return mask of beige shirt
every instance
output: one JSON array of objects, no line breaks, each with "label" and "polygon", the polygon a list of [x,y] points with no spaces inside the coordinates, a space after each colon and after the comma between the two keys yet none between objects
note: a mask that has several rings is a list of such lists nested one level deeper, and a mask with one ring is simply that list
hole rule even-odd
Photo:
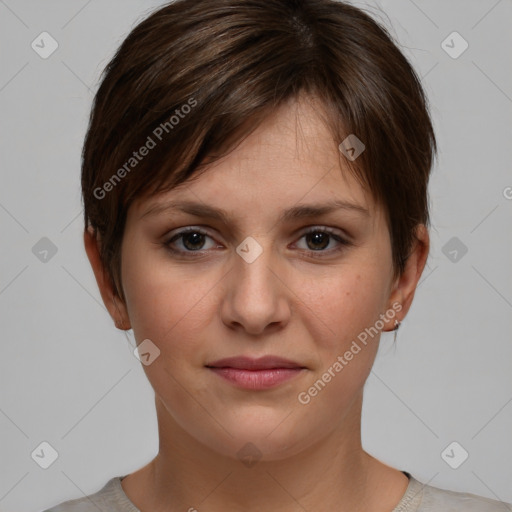
[{"label": "beige shirt", "polygon": [[[403,472],[409,477],[409,484],[404,495],[392,512],[512,512],[512,505],[467,493],[456,492],[442,489],[423,484],[406,472]],[[121,484],[122,477],[117,476],[109,480],[101,490],[94,494],[85,497],[64,502],[43,512],[95,512],[99,510],[107,512],[140,512],[125,494]]]}]

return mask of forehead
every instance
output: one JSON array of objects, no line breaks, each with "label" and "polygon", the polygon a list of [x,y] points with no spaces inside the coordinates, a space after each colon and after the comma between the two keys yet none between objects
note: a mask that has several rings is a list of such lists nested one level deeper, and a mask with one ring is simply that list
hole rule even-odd
[{"label": "forehead", "polygon": [[336,201],[345,201],[367,209],[371,217],[376,217],[379,211],[371,196],[360,185],[344,164],[344,156],[339,154],[339,141],[334,140],[331,133],[321,118],[322,105],[313,99],[303,97],[286,103],[269,116],[246,138],[225,156],[208,165],[195,177],[169,191],[135,201],[131,209],[138,219],[150,209],[174,200],[193,200],[235,211],[240,215],[249,215],[269,210],[277,210],[297,204],[317,204]]}]

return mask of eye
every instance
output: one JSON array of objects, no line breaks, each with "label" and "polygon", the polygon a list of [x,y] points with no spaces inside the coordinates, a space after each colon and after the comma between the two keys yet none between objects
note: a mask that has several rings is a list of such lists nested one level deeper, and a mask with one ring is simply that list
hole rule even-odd
[{"label": "eye", "polygon": [[[342,250],[347,246],[353,245],[349,241],[337,234],[335,230],[325,227],[313,227],[301,236],[306,240],[306,247],[304,250],[314,257],[321,257],[327,253],[328,254]],[[333,241],[337,243],[336,247],[326,250],[325,250],[329,245]]]},{"label": "eye", "polygon": [[[213,247],[204,247],[205,243],[205,237],[213,240],[207,233],[207,232],[199,228],[191,226],[180,231],[174,234],[169,240],[165,242],[165,246],[173,253],[192,253],[207,250]],[[171,246],[177,242],[179,242],[180,248],[176,249]]]},{"label": "eye", "polygon": [[[216,244],[212,237],[209,236],[207,232],[198,227],[190,226],[175,233],[163,244],[171,253],[188,257],[197,257],[202,256],[210,249],[223,247]],[[343,250],[344,248],[354,244],[339,235],[334,229],[326,227],[312,227],[299,238],[306,240],[306,248],[302,248],[309,256],[316,257],[320,257]],[[336,242],[336,247],[325,250],[332,242]],[[209,248],[205,242],[206,238],[211,240]]]}]

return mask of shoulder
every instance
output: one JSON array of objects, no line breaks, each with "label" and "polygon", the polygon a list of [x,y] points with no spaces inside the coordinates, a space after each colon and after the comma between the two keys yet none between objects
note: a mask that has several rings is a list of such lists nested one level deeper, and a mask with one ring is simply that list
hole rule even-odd
[{"label": "shoulder", "polygon": [[[405,512],[512,512],[512,505],[499,501],[468,493],[447,490],[432,486],[426,485],[411,477],[411,503],[412,507],[406,507],[398,511]],[[414,506],[412,502],[416,502],[417,506]]]},{"label": "shoulder", "polygon": [[118,476],[109,480],[100,490],[93,494],[81,498],[68,500],[42,512],[98,512],[98,510],[107,510],[110,512],[140,512],[128,498],[123,491],[121,484],[122,476]]},{"label": "shoulder", "polygon": [[430,486],[425,486],[421,506],[418,512],[422,512],[439,511],[443,510],[456,512],[460,511],[469,512],[512,512],[512,506],[503,502],[479,496],[469,493],[452,491]]}]

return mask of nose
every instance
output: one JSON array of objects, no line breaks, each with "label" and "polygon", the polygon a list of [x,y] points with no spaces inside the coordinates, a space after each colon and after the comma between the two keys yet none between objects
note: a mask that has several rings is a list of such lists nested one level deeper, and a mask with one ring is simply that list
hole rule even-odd
[{"label": "nose", "polygon": [[281,329],[288,323],[290,316],[290,290],[286,285],[285,271],[274,256],[269,245],[264,247],[261,238],[256,241],[252,240],[248,245],[240,244],[234,262],[234,267],[226,276],[224,297],[221,312],[223,322],[231,329],[237,329],[254,336],[260,335]]}]

